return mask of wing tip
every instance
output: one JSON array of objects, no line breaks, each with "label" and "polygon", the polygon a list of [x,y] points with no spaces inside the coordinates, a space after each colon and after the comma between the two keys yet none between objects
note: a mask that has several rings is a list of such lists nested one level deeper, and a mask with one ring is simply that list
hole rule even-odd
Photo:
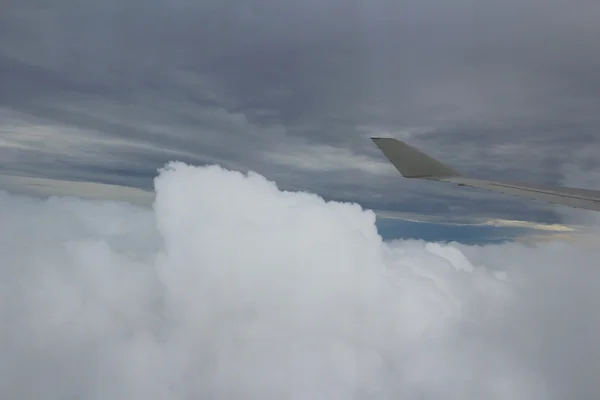
[{"label": "wing tip", "polygon": [[454,177],[461,176],[458,172],[448,166],[415,148],[395,138],[387,137],[371,136],[371,140],[375,143],[388,159],[405,178],[419,178],[423,179],[430,178],[439,178]]}]

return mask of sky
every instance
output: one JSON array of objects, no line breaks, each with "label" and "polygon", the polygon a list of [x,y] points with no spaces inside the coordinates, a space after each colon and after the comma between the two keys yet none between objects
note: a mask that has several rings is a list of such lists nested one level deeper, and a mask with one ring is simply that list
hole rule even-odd
[{"label": "sky", "polygon": [[[398,137],[443,160],[464,173],[486,178],[599,188],[598,160],[600,118],[597,112],[600,101],[597,48],[599,4],[589,1],[567,2],[538,0],[470,2],[455,0],[362,1],[182,0],[32,1],[8,1],[0,18],[0,188],[16,193],[81,193],[72,182],[90,182],[151,191],[157,170],[173,159],[197,165],[217,164],[240,171],[255,170],[287,189],[311,191],[330,199],[357,202],[373,210],[408,212],[414,214],[489,220],[507,219],[544,223],[586,222],[587,216],[552,206],[476,191],[402,180],[370,140],[371,135]],[[130,195],[128,189],[117,195],[110,185],[106,197]]]},{"label": "sky", "polygon": [[599,253],[600,221],[596,213],[436,183],[402,179],[369,138],[374,135],[399,138],[473,177],[600,189],[600,53],[598,49],[600,3],[591,1],[333,0],[193,0],[7,0],[0,17],[0,398],[39,399],[405,399],[583,399],[600,397]]}]

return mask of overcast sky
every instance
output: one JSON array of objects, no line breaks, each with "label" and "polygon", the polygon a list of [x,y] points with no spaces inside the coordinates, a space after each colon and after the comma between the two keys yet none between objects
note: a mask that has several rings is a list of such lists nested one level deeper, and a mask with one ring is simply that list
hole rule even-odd
[{"label": "overcast sky", "polygon": [[369,139],[370,135],[394,136],[408,141],[464,172],[483,177],[600,188],[600,113],[600,51],[596,41],[600,34],[600,3],[589,1],[508,0],[504,1],[421,0],[397,1],[373,0],[310,0],[298,2],[275,0],[60,0],[55,2],[20,0],[4,4],[0,19],[0,188],[21,193],[48,190],[26,179],[54,179],[52,193],[68,193],[69,186],[56,181],[96,182],[150,190],[157,170],[171,159],[196,164],[218,163],[229,169],[258,171],[284,188],[314,191],[330,199],[357,201],[369,208],[427,214],[556,222],[568,215],[562,208],[475,191],[402,180]]},{"label": "overcast sky", "polygon": [[[0,15],[0,321],[0,399],[141,399],[160,398],[261,399],[269,398],[328,399],[591,399],[600,394],[600,268],[600,215],[482,192],[402,179],[370,140],[371,135],[400,137],[465,173],[479,177],[600,189],[600,1],[329,0],[3,0]],[[464,240],[475,245],[434,243],[442,232],[459,241],[462,226],[476,226],[486,240]],[[68,195],[150,202],[156,185],[154,208],[65,197],[40,200],[28,196]],[[426,240],[387,241],[402,234]],[[425,219],[434,225],[433,234],[420,224]],[[350,200],[377,211],[362,210]]]}]

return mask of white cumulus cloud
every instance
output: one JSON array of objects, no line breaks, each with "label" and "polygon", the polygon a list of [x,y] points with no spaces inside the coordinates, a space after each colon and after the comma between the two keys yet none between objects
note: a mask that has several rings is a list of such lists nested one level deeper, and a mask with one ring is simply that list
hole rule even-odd
[{"label": "white cumulus cloud", "polygon": [[155,180],[156,198],[153,210],[123,203],[62,198],[39,199],[0,193],[0,398],[45,399],[525,399],[597,398],[600,393],[600,343],[599,330],[600,269],[596,267],[597,251],[555,241],[531,246],[516,243],[490,246],[470,246],[409,241],[384,242],[377,233],[374,213],[353,204],[327,202],[313,194],[282,191],[260,175],[231,172],[216,166],[199,168],[177,163],[168,165]]}]

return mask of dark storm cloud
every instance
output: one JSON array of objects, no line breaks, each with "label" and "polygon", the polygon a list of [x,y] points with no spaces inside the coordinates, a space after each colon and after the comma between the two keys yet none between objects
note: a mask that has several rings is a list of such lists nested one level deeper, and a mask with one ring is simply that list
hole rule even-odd
[{"label": "dark storm cloud", "polygon": [[381,208],[440,213],[462,213],[552,220],[551,207],[474,192],[400,181],[367,137],[372,134],[392,135],[406,139],[463,170],[484,177],[552,183],[573,183],[573,169],[591,177],[598,171],[600,84],[600,52],[595,42],[600,33],[600,6],[592,2],[522,1],[486,2],[448,1],[322,1],[284,2],[272,0],[230,1],[61,1],[49,3],[30,1],[11,2],[0,16],[0,104],[6,112],[5,126],[17,112],[24,133],[34,117],[36,126],[50,124],[56,133],[40,135],[46,141],[55,140],[62,126],[77,130],[61,148],[49,149],[30,140],[24,150],[19,136],[12,135],[0,149],[4,173],[121,184],[148,188],[157,168],[173,157],[191,163],[218,163],[234,169],[254,169],[288,188],[315,190],[330,198],[355,200]]}]

